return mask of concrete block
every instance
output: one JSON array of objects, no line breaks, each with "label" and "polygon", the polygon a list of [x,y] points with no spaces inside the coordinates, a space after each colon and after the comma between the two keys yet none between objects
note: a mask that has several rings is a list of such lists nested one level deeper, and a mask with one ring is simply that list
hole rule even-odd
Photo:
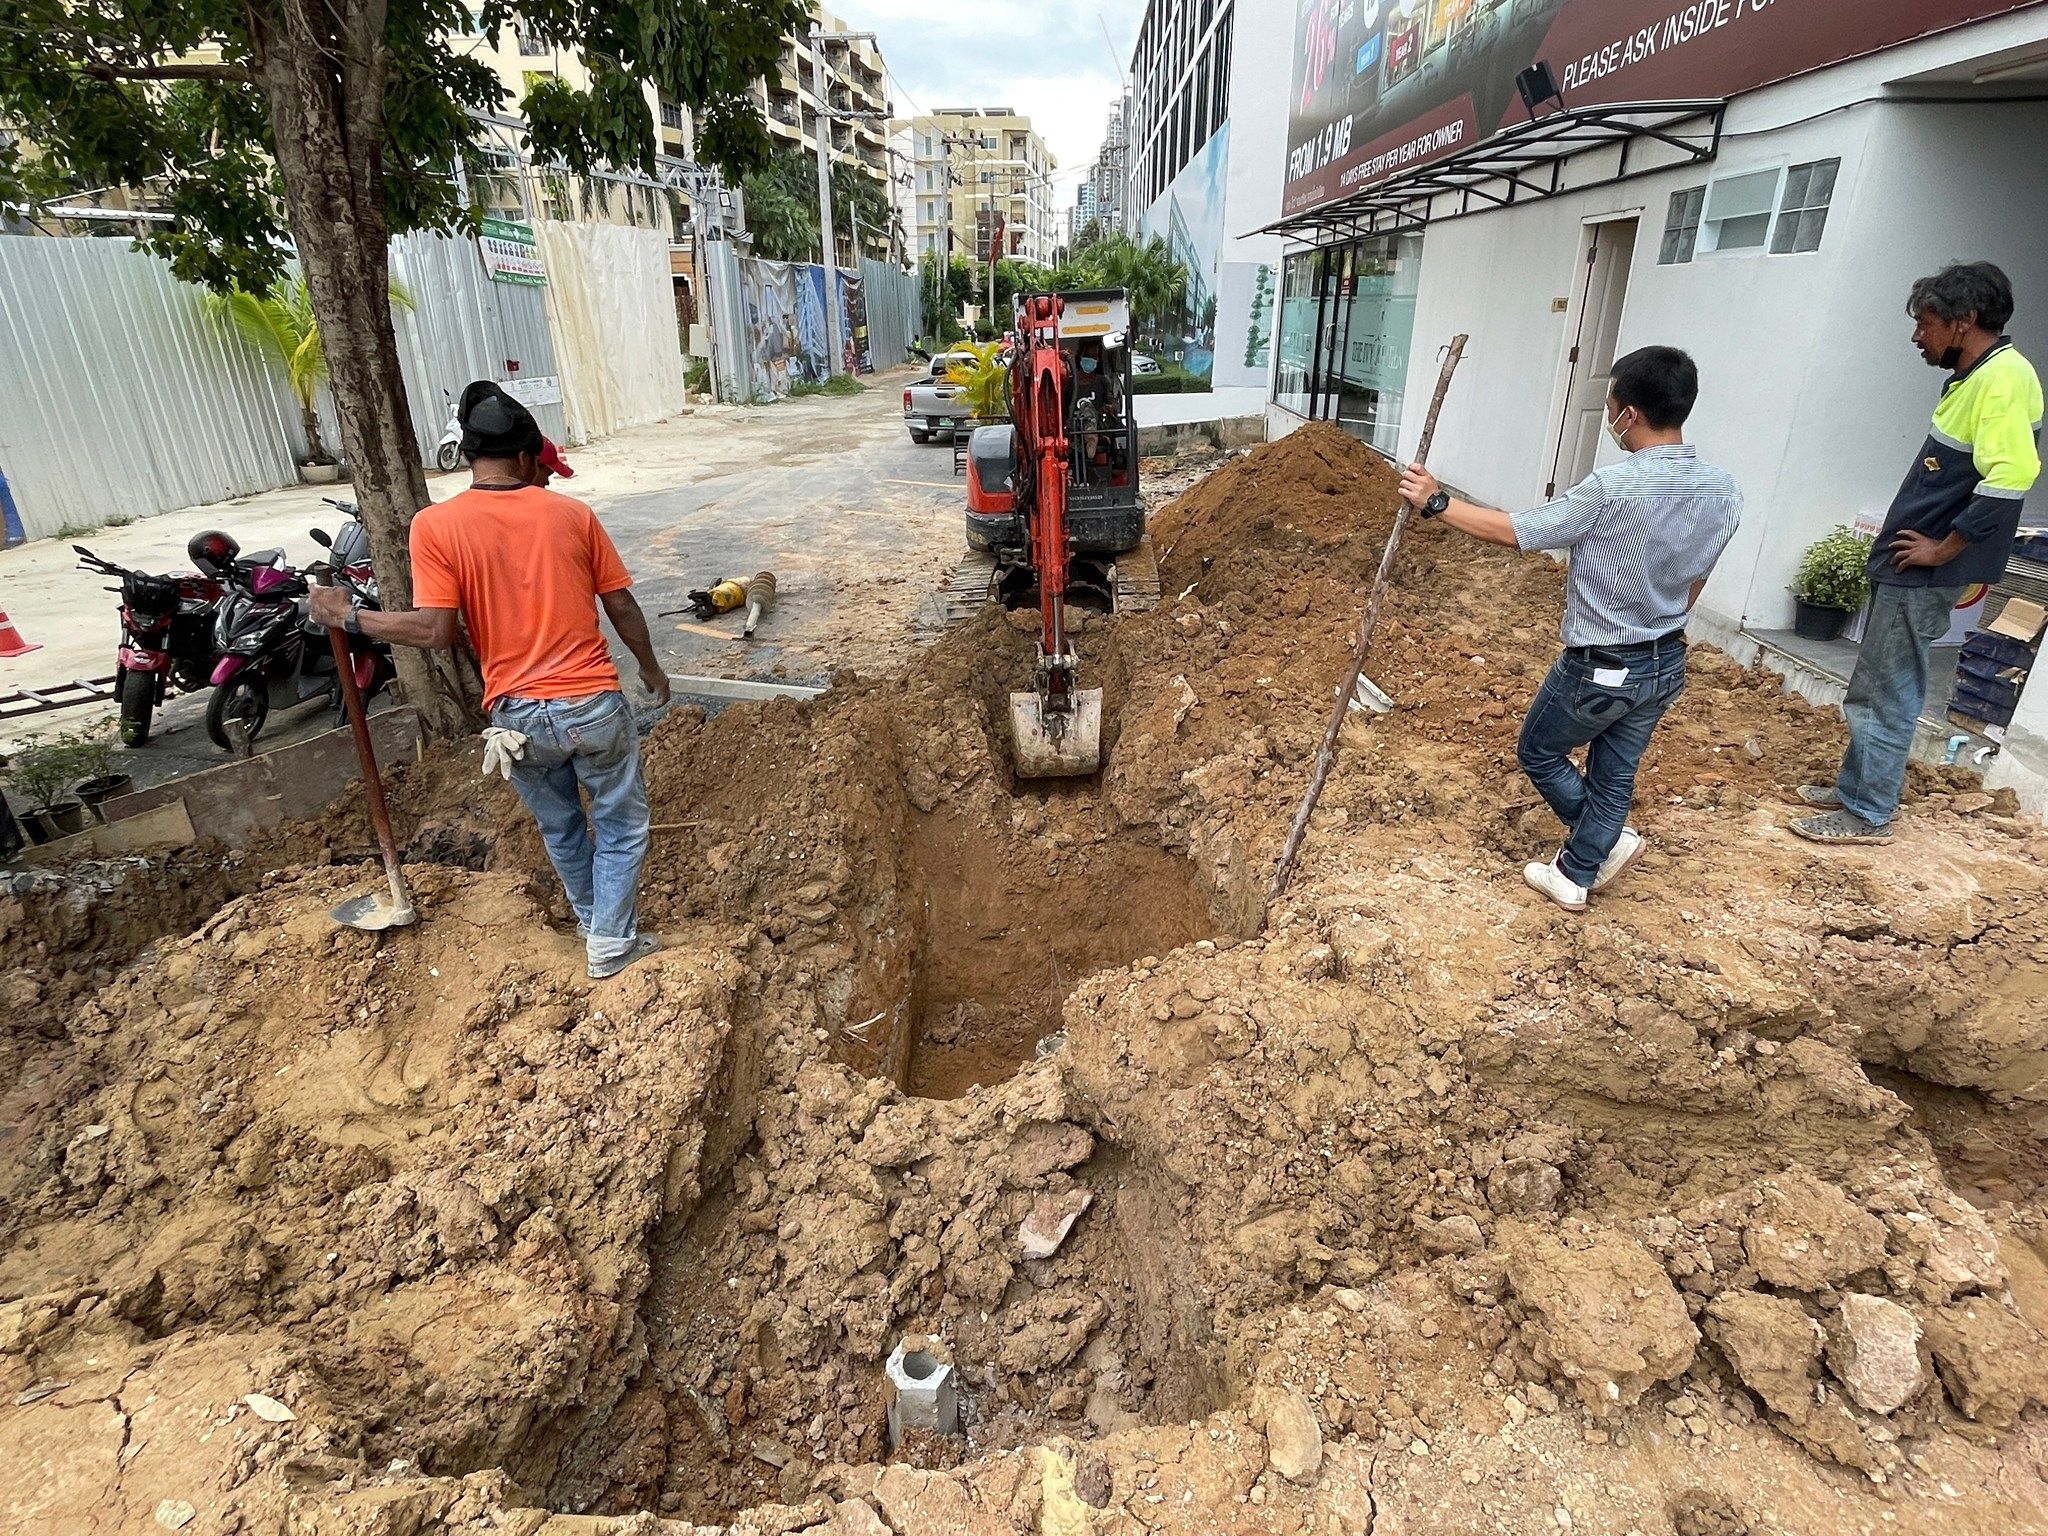
[{"label": "concrete block", "polygon": [[958,1431],[958,1392],[953,1367],[926,1349],[908,1350],[905,1342],[899,1342],[888,1358],[885,1369],[888,1386],[888,1425],[892,1446],[900,1445],[905,1435],[916,1429],[952,1435]]}]

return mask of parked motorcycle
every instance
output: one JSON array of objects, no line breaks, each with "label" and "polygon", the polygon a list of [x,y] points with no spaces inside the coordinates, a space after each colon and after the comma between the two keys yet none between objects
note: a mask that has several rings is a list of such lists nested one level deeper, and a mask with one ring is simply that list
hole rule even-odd
[{"label": "parked motorcycle", "polygon": [[459,418],[458,404],[448,390],[444,388],[442,394],[449,407],[449,415],[436,450],[435,461],[436,467],[445,472],[452,472],[462,465],[461,447],[462,428]]},{"label": "parked motorcycle", "polygon": [[119,586],[106,589],[120,593],[122,637],[117,650],[116,694],[120,715],[120,736],[125,747],[140,747],[149,740],[154,713],[172,689],[185,693],[206,686],[218,657],[214,645],[215,618],[224,585],[216,575],[206,572],[154,575],[109,562],[81,545],[74,545],[81,569],[119,579]]},{"label": "parked motorcycle", "polygon": [[[306,614],[307,575],[284,566],[280,561],[253,569],[221,597],[214,639],[220,655],[211,677],[215,688],[205,716],[209,738],[225,751],[244,751],[258,737],[274,707],[290,709],[319,698],[339,715],[344,700],[325,628]],[[332,559],[309,568],[309,574],[324,574],[372,608],[377,607],[377,586],[370,566],[367,537],[350,504],[329,501],[352,515],[339,537],[330,539],[323,529],[311,529],[312,538],[332,551]],[[345,637],[357,683],[367,705],[396,675],[388,644],[353,634]]]}]

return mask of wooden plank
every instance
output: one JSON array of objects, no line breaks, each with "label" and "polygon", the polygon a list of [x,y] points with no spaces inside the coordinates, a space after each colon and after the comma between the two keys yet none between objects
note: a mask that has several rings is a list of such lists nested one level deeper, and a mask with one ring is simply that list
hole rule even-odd
[{"label": "wooden plank", "polygon": [[23,850],[23,861],[44,866],[55,866],[90,857],[102,857],[148,849],[189,845],[197,839],[184,803],[174,800],[137,815],[127,816],[103,825],[89,826],[86,831]]}]

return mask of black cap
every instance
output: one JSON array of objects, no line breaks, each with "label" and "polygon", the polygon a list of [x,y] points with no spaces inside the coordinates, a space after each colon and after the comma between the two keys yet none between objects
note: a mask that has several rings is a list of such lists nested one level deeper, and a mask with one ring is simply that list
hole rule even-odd
[{"label": "black cap", "polygon": [[478,380],[465,388],[458,406],[458,419],[463,429],[460,447],[465,458],[512,458],[527,452],[540,453],[543,441],[541,430],[529,410],[491,381]]}]

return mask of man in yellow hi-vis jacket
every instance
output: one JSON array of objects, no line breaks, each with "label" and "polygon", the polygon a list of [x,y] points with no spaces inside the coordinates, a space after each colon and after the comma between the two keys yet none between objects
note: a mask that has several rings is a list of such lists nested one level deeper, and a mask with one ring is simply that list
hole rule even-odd
[{"label": "man in yellow hi-vis jacket", "polygon": [[1912,340],[1928,364],[1950,371],[1927,438],[1895,498],[1870,560],[1871,602],[1863,639],[1843,706],[1852,739],[1834,784],[1802,786],[1800,797],[1826,813],[1792,822],[1792,831],[1819,843],[1870,843],[1888,841],[1926,691],[1930,648],[1948,629],[1951,611],[1969,584],[1998,582],[2005,574],[2025,497],[2039,475],[2043,390],[2035,369],[2001,332],[2015,308],[2007,275],[1988,262],[1953,265],[1914,283],[1905,308],[1916,323]]}]

